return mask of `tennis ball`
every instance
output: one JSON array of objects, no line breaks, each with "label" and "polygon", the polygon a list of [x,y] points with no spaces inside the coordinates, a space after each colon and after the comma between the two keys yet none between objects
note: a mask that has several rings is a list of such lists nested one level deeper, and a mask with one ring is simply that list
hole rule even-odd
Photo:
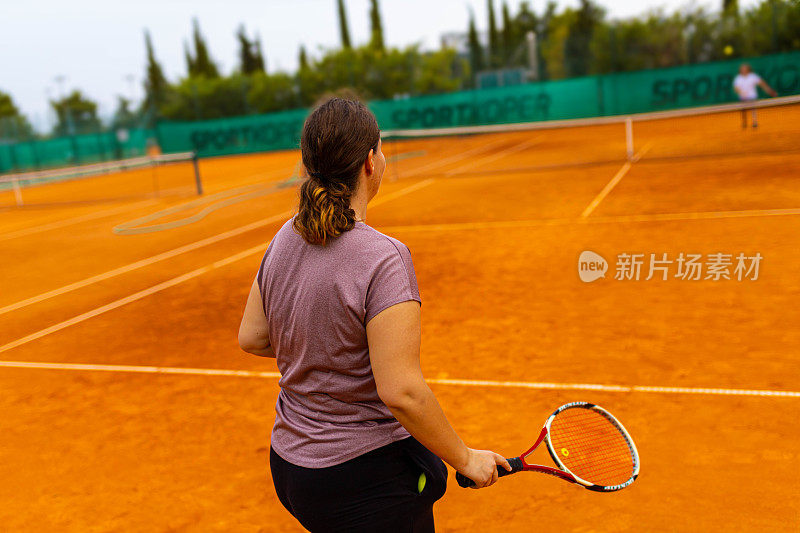
[{"label": "tennis ball", "polygon": [[733,54],[734,50],[732,46],[730,45],[728,45],[724,47],[724,54],[729,56]]},{"label": "tennis ball", "polygon": [[419,478],[418,481],[418,493],[422,493],[426,484],[426,477],[425,472],[421,473]]}]

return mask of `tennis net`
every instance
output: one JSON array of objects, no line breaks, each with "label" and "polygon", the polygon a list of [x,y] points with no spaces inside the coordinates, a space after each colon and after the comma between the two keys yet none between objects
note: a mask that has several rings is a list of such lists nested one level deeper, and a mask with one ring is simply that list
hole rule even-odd
[{"label": "tennis net", "polygon": [[148,196],[203,193],[197,155],[191,152],[155,155],[77,166],[12,174],[0,175],[0,206],[17,205],[15,206],[107,201]]},{"label": "tennis net", "polygon": [[449,176],[479,174],[523,172],[556,168],[611,163],[622,161],[661,161],[699,158],[768,156],[800,151],[800,95],[744,103],[736,103],[670,111],[586,119],[432,129],[384,131],[382,135],[387,148],[386,153],[396,160],[422,155],[434,156],[439,161],[421,165],[418,169],[404,171],[401,164],[398,177],[419,172]]}]

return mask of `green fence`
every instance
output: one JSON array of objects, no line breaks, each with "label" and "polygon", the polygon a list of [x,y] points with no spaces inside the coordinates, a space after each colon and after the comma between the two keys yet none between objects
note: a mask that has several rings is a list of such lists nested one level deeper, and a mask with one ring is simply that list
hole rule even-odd
[{"label": "green fence", "polygon": [[147,139],[154,136],[153,130],[133,129],[120,132],[113,131],[98,133],[61,137],[44,140],[34,140],[27,142],[18,142],[10,144],[0,144],[0,173],[33,170],[68,165],[74,165],[126,158],[143,155],[146,151]]},{"label": "green fence", "polygon": [[[383,130],[430,128],[526,122],[638,113],[729,102],[736,99],[731,84],[742,60],[730,61],[562,80],[394,100],[372,102],[370,106]],[[199,122],[161,123],[157,127],[159,141],[164,152],[196,150],[201,156],[208,156],[296,148],[306,109],[279,113]],[[748,59],[755,70],[782,95],[800,94],[800,51]]]},{"label": "green fence", "polygon": [[275,113],[196,122],[160,122],[157,126],[157,137],[163,152],[174,152],[195,151],[201,156],[211,156],[274,150],[298,148],[299,142],[299,134],[308,111],[302,109]]},{"label": "green fence", "polygon": [[[743,59],[691,65],[664,69],[658,69],[621,73],[599,77],[598,83],[602,105],[601,115],[609,115],[637,113],[730,102],[737,99],[732,87],[733,80]],[[781,95],[791,95],[800,93],[800,51],[748,59],[747,61],[759,75]]]}]

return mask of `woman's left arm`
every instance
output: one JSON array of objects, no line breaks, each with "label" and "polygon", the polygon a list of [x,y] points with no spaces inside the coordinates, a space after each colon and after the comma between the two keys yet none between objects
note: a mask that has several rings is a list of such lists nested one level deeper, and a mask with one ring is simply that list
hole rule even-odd
[{"label": "woman's left arm", "polygon": [[268,324],[264,311],[264,307],[260,291],[257,280],[252,285],[238,333],[238,341],[241,348],[245,351],[254,355],[262,357],[276,357],[270,342]]}]

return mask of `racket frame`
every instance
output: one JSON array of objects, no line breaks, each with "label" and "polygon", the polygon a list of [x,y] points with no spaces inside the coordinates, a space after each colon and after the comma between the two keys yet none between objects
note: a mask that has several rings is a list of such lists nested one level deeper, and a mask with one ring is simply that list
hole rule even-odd
[{"label": "racket frame", "polygon": [[[523,470],[535,471],[552,475],[583,486],[588,489],[599,492],[611,492],[623,489],[635,481],[638,476],[640,467],[638,451],[632,439],[626,429],[616,418],[603,408],[591,403],[578,401],[563,405],[554,411],[548,418],[535,444],[528,450],[520,456],[523,464]],[[550,436],[550,427],[553,421],[558,414],[570,408],[581,408],[593,410],[602,415],[622,433],[632,456],[633,464],[633,471],[631,476],[625,483],[610,486],[598,485],[579,477],[571,472],[560,459],[554,448]],[[530,454],[540,445],[543,440],[552,459],[559,469],[538,465],[530,464],[525,461],[525,457]]]},{"label": "racket frame", "polygon": [[[532,471],[551,475],[572,483],[578,484],[589,490],[600,492],[612,492],[623,489],[635,481],[639,474],[640,465],[638,452],[634,443],[626,429],[616,418],[603,408],[588,402],[577,401],[562,405],[551,414],[546,421],[535,443],[527,450],[518,457],[509,458],[508,462],[512,468],[511,472],[499,467],[498,472],[500,477],[523,471]],[[614,425],[622,434],[631,453],[633,462],[633,471],[631,476],[628,480],[621,484],[610,486],[598,485],[574,475],[559,458],[550,439],[550,430],[552,422],[558,414],[570,408],[581,408],[593,410],[599,413]],[[549,454],[558,468],[536,464],[528,463],[525,458],[532,454],[540,445],[545,442]],[[474,486],[474,482],[462,474],[457,472],[456,478],[460,486],[465,487]]]}]

